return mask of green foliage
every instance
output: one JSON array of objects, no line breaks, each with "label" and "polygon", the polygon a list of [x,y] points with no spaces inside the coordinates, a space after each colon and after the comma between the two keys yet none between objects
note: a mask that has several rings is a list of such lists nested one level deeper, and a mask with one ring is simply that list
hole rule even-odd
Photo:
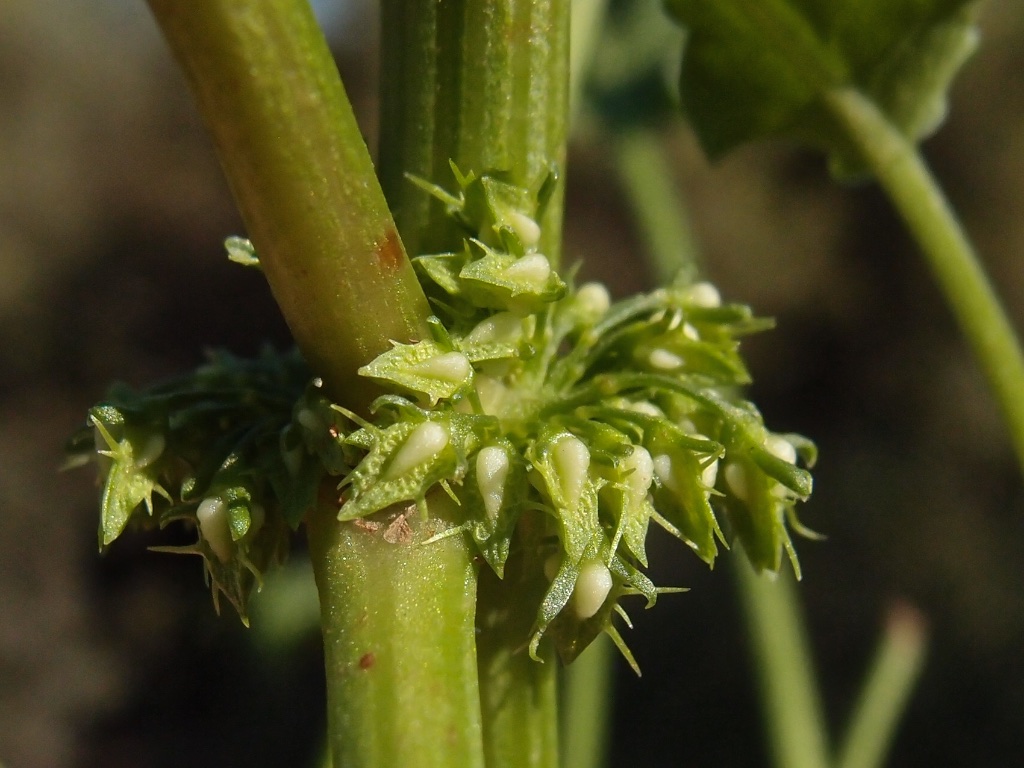
[{"label": "green foliage", "polygon": [[322,438],[340,417],[310,383],[308,370],[297,353],[279,355],[270,350],[250,361],[219,352],[192,374],[137,392],[125,386],[115,386],[104,403],[90,410],[87,424],[70,441],[69,450],[77,463],[93,454],[97,458],[103,479],[99,538],[102,549],[109,545],[132,523],[163,526],[183,520],[198,532],[195,544],[173,550],[202,556],[215,601],[222,593],[246,621],[246,599],[266,568],[282,560],[288,551],[288,528],[296,526],[313,502],[324,472],[339,473],[348,468],[341,446]]},{"label": "green foliage", "polygon": [[830,89],[854,87],[867,96],[910,141],[920,140],[938,127],[946,112],[945,91],[960,66],[975,48],[977,33],[972,23],[977,3],[973,0],[915,0],[908,2],[878,0],[667,0],[667,8],[688,30],[680,83],[682,102],[707,153],[716,157],[744,142],[761,137],[784,135],[809,141],[827,149],[837,170],[856,171],[862,170],[841,131],[827,113],[821,99]]}]

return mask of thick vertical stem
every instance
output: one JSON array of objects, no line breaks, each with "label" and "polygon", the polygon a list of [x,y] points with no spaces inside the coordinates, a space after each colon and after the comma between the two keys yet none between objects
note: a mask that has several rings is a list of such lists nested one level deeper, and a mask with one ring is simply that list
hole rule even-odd
[{"label": "thick vertical stem", "polygon": [[338,523],[335,509],[327,505],[310,516],[307,527],[312,561],[320,595],[328,687],[328,727],[334,765],[340,768],[376,768],[386,766],[413,768],[483,768],[483,756],[475,644],[476,575],[467,541],[461,533],[427,543],[443,523],[409,518],[410,531],[365,523]]},{"label": "thick vertical stem", "polygon": [[541,644],[542,664],[529,657],[526,648],[538,606],[548,585],[538,562],[521,552],[511,556],[506,566],[504,579],[500,579],[488,569],[481,572],[478,605],[478,660],[486,765],[490,768],[558,768],[557,661],[549,644]]},{"label": "thick vertical stem", "polygon": [[334,398],[354,408],[365,407],[374,392],[355,371],[387,348],[389,339],[406,340],[421,334],[429,309],[402,246],[331,55],[306,0],[148,0],[158,22],[187,75],[200,110],[212,134],[226,174],[272,290],[299,345],[314,371],[323,377]]},{"label": "thick vertical stem", "polygon": [[[412,254],[461,248],[461,235],[452,229],[442,207],[410,184],[404,174],[410,173],[449,189],[454,185],[448,161],[454,161],[463,172],[504,171],[515,185],[534,189],[552,164],[564,175],[569,90],[567,61],[570,0],[384,0],[382,15],[382,122],[380,164],[381,181],[402,235]],[[555,262],[560,254],[563,182],[559,183],[542,222],[541,249]]]}]

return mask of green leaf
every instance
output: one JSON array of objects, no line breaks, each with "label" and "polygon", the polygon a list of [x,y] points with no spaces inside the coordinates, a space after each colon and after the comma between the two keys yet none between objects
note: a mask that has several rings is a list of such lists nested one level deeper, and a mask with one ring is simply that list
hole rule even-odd
[{"label": "green leaf", "polygon": [[[153,493],[157,494],[170,501],[170,496],[158,481],[158,469],[149,446],[154,437],[142,431],[129,433],[124,427],[123,416],[114,408],[107,406],[94,408],[89,416],[100,440],[105,444],[105,448],[97,452],[109,459],[110,465],[105,480],[101,502],[100,547],[107,547],[123,532],[134,512],[144,505],[149,515],[154,514]],[[125,436],[117,440],[111,430],[126,432]]]},{"label": "green leaf", "polygon": [[707,153],[715,158],[746,141],[768,136],[786,135],[821,145],[831,154],[835,169],[849,172],[859,168],[840,130],[827,116],[821,98],[830,89],[855,87],[868,97],[910,141],[920,140],[938,127],[946,111],[945,93],[956,72],[976,46],[975,0],[699,0],[667,0],[667,8],[688,30],[680,81],[681,100]]}]

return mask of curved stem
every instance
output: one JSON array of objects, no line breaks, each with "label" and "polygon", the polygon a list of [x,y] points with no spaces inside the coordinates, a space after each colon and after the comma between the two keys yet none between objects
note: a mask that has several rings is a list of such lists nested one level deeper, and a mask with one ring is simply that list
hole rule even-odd
[{"label": "curved stem", "polygon": [[460,534],[425,543],[435,532],[436,517],[425,521],[410,517],[402,536],[387,535],[391,527],[336,521],[336,507],[324,505],[309,516],[307,528],[313,565],[320,596],[328,690],[328,729],[334,765],[356,768],[403,766],[410,768],[484,768],[475,646],[474,610],[476,595],[476,574],[467,540]]},{"label": "curved stem", "polygon": [[330,52],[306,0],[148,0],[153,12],[187,75],[272,290],[300,348],[313,370],[323,378],[333,398],[359,410],[375,395],[370,382],[356,375],[356,369],[387,349],[391,340],[407,341],[424,333],[429,309],[397,233]]},{"label": "curved stem", "polygon": [[854,89],[837,89],[826,94],[825,102],[889,196],[920,246],[986,376],[1006,419],[1019,461],[1024,469],[1024,356],[1014,330],[1002,307],[954,213],[917,150],[867,98]]}]

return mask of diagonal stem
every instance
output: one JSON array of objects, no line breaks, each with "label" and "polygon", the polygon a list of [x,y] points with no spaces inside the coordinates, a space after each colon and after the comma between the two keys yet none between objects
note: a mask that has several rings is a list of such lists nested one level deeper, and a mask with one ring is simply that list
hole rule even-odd
[{"label": "diagonal stem", "polygon": [[336,400],[363,410],[375,393],[370,384],[356,375],[356,369],[387,349],[391,339],[406,341],[422,334],[429,308],[403,249],[330,52],[306,0],[149,0],[150,6],[188,78],[272,290],[304,356]]}]

